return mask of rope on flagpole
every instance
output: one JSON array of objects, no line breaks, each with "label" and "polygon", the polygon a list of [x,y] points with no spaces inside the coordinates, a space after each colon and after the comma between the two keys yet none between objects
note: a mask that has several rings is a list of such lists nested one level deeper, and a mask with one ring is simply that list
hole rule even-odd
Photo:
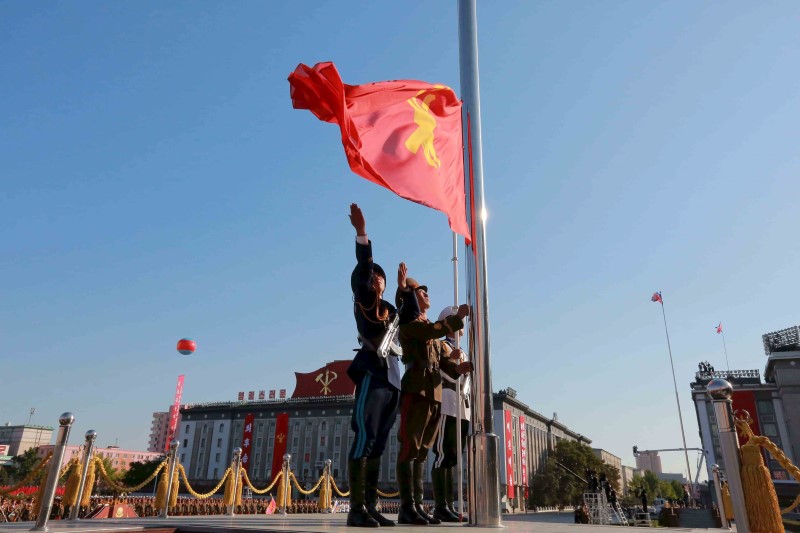
[{"label": "rope on flagpole", "polygon": [[730,366],[728,358],[727,350],[726,345],[724,333],[724,331],[720,331],[722,338],[727,368],[728,372],[730,372]]},{"label": "rope on flagpole", "polygon": [[671,350],[671,345],[669,337],[665,312],[665,308],[662,294],[659,290],[659,301],[662,307],[662,312],[665,328],[666,337],[667,341],[673,380],[675,394],[679,417],[680,426],[687,469],[687,478],[690,484],[693,488],[690,462],[689,460],[681,409],[678,392],[677,383],[675,375],[673,358]]}]

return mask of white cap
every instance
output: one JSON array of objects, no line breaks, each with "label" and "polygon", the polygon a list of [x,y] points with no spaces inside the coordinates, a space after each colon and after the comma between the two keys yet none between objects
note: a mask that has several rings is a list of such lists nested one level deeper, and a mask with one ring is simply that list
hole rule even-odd
[{"label": "white cap", "polygon": [[450,316],[455,316],[458,310],[458,307],[454,306],[446,306],[440,313],[437,320],[440,321]]}]

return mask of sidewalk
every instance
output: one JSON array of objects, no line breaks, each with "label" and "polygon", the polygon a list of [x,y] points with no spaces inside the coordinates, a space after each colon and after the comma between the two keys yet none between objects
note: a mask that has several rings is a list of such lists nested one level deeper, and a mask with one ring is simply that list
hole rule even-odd
[{"label": "sidewalk", "polygon": [[[291,533],[320,532],[343,533],[364,530],[346,527],[346,514],[298,514],[294,515],[246,515],[231,517],[224,516],[178,517],[165,519],[151,518],[87,520],[74,523],[63,521],[50,521],[47,526],[51,532],[123,533],[129,531],[173,531],[177,533],[245,533],[254,531]],[[539,532],[544,533],[574,532],[597,533],[620,531],[619,526],[602,526],[576,525],[566,521],[572,517],[562,513],[530,513],[526,514],[504,515],[503,528],[507,533]],[[466,527],[458,524],[443,524],[438,526],[421,527],[411,526],[397,526],[402,529],[408,529],[420,533],[434,533],[444,529]],[[15,532],[28,531],[34,526],[33,522],[0,524],[0,532]],[[718,530],[675,528],[658,528],[664,531],[672,531],[704,533]],[[468,531],[497,531],[497,528],[470,527]]]}]

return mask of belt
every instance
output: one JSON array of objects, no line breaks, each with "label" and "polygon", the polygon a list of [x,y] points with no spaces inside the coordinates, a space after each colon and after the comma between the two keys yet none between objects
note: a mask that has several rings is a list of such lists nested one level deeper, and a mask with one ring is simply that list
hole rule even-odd
[{"label": "belt", "polygon": [[415,369],[426,370],[433,372],[439,372],[439,365],[436,363],[425,363],[414,361],[410,366]]}]

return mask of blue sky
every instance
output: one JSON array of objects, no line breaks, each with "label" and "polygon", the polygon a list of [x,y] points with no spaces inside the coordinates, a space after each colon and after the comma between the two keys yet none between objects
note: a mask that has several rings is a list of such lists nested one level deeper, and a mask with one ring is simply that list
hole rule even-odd
[{"label": "blue sky", "polygon": [[[184,402],[233,400],[239,390],[294,389],[294,371],[310,371],[331,360],[351,357],[355,339],[348,280],[354,262],[353,233],[346,215],[351,201],[363,206],[376,258],[388,270],[404,259],[412,276],[429,284],[434,310],[451,303],[451,238],[444,215],[405,201],[349,172],[335,128],[291,107],[286,77],[299,62],[335,61],[347,84],[407,78],[459,86],[456,3],[452,2],[5,2],[0,2],[0,270],[0,422],[23,423],[30,407],[38,408],[33,422],[54,425],[63,410],[77,414],[72,443],[93,427],[102,443],[145,449],[152,412],[168,408],[178,373],[186,375]],[[681,445],[661,312],[649,299],[655,289],[664,292],[689,447],[700,443],[688,386],[701,359],[724,367],[722,343],[713,326],[723,321],[731,367],[764,369],[760,334],[797,324],[797,243],[800,86],[797,70],[800,5],[794,2],[480,2],[478,6],[493,378],[494,389],[513,387],[532,408],[558,419],[632,465],[631,447],[669,448]],[[174,343],[183,336],[198,340],[196,355],[178,356]],[[663,457],[666,470],[681,471],[682,454]]]}]

